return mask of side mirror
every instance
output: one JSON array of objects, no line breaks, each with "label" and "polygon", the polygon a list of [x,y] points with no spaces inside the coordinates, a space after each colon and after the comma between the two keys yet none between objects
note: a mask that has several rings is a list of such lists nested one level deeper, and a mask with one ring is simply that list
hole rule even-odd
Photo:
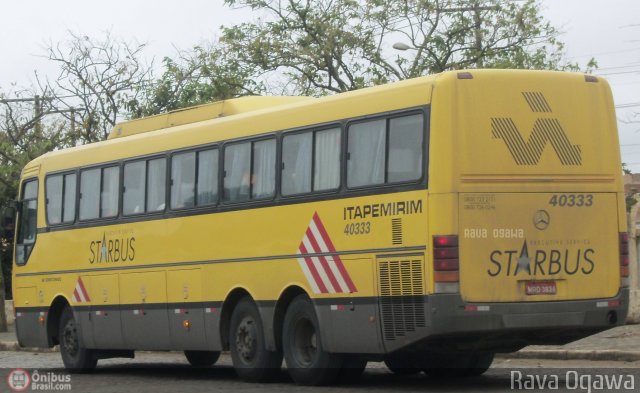
[{"label": "side mirror", "polygon": [[16,213],[19,207],[19,203],[16,201],[10,201],[7,205],[2,211],[2,216],[0,225],[2,233],[4,237],[9,239],[13,239],[15,228]]}]

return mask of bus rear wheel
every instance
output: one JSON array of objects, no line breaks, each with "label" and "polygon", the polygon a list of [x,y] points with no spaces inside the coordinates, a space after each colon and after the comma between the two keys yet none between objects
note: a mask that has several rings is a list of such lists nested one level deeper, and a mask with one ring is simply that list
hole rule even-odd
[{"label": "bus rear wheel", "polygon": [[311,300],[305,295],[299,295],[290,304],[285,315],[282,340],[284,356],[289,374],[296,383],[304,385],[327,385],[336,381],[342,368],[342,359],[339,355],[331,354],[324,349],[321,337],[319,323]]},{"label": "bus rear wheel", "polygon": [[198,367],[208,367],[214,365],[220,356],[220,352],[216,351],[203,351],[186,350],[184,353],[187,360],[191,366]]},{"label": "bus rear wheel", "polygon": [[282,360],[282,352],[274,352],[266,350],[263,326],[257,306],[248,296],[239,301],[232,313],[230,324],[230,351],[234,369],[240,378],[249,382],[266,382],[271,380],[281,368]]},{"label": "bus rear wheel", "polygon": [[97,358],[94,351],[84,347],[80,333],[71,308],[67,306],[62,313],[59,326],[59,333],[58,337],[60,346],[60,352],[65,368],[71,371],[81,373],[93,370],[97,364]]}]

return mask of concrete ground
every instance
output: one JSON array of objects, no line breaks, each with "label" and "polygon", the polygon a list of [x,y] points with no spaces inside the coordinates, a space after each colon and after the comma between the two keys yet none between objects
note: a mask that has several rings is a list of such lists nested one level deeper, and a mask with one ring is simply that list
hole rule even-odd
[{"label": "concrete ground", "polygon": [[[563,346],[530,346],[514,353],[500,355],[501,358],[521,358],[538,359],[579,360],[626,361],[640,361],[640,324],[629,324],[621,327],[614,328]],[[0,351],[49,351],[53,349],[39,349],[29,348],[25,349],[18,346],[15,334],[15,325],[11,324],[8,332],[0,332]]]}]

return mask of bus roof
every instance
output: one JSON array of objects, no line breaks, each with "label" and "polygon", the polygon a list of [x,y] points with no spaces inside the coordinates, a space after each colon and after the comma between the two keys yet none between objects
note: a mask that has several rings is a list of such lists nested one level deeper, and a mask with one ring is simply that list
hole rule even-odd
[{"label": "bus roof", "polygon": [[[273,132],[304,127],[311,125],[335,123],[343,119],[371,114],[403,109],[429,104],[431,98],[430,87],[439,75],[417,78],[318,98],[302,97],[247,97],[208,104],[120,124],[115,127],[112,134],[122,127],[121,135],[111,135],[107,140],[46,153],[27,164],[27,168],[43,165],[42,169],[45,173],[154,154],[162,152]],[[176,140],[177,132],[181,136]]]},{"label": "bus roof", "polygon": [[312,97],[294,96],[249,96],[220,101],[176,110],[170,112],[119,123],[115,125],[107,139],[113,139],[156,130],[208,120],[250,112],[260,109],[271,108],[281,105],[314,99]]}]

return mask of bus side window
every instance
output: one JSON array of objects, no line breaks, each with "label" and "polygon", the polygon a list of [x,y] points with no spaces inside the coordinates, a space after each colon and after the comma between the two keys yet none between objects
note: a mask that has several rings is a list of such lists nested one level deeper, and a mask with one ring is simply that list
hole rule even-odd
[{"label": "bus side window", "polygon": [[79,220],[85,220],[94,219],[99,217],[100,186],[101,174],[101,168],[95,168],[81,171],[80,180],[80,197]]},{"label": "bus side window", "polygon": [[223,181],[224,189],[223,199],[227,202],[236,202],[249,200],[250,181],[251,143],[245,142],[226,146],[224,152],[224,170],[225,176]]},{"label": "bus side window", "polygon": [[146,173],[146,161],[138,161],[136,162],[129,162],[124,165],[123,183],[124,187],[123,194],[123,215],[129,215],[143,213],[145,210],[145,195]]},{"label": "bus side window", "polygon": [[147,211],[150,212],[164,211],[165,207],[166,191],[166,158],[160,158],[158,159],[153,159],[148,161],[148,169],[146,193],[146,201]]},{"label": "bus side window", "polygon": [[313,185],[313,190],[318,191],[335,189],[340,186],[340,166],[341,144],[341,132],[340,128],[333,128],[315,132],[314,137],[314,162]]},{"label": "bus side window", "polygon": [[311,192],[312,158],[313,132],[300,133],[285,135],[283,139],[282,154],[283,165],[282,168],[282,195],[293,195]]},{"label": "bus side window", "polygon": [[406,116],[390,119],[389,124],[388,150],[388,169],[387,182],[392,183],[418,180],[422,176],[423,156],[423,140],[424,136],[423,127],[423,117],[420,113],[416,115]]},{"label": "bus side window", "polygon": [[77,177],[76,173],[72,173],[64,175],[63,209],[62,218],[64,223],[71,223],[75,221],[76,213],[76,203],[77,181]]},{"label": "bus side window", "polygon": [[189,208],[195,206],[195,192],[196,152],[188,152],[173,155],[171,163],[171,209]]},{"label": "bus side window", "polygon": [[116,166],[112,167],[103,168],[102,179],[101,200],[100,213],[100,217],[104,218],[113,217],[118,214],[119,174],[119,167]]},{"label": "bus side window", "polygon": [[54,176],[48,176],[45,181],[46,199],[46,206],[47,220],[50,225],[60,224],[62,221],[62,205],[63,183],[63,175],[56,175]]},{"label": "bus side window", "polygon": [[370,121],[354,124],[349,127],[348,134],[348,146],[347,183],[348,187],[357,187],[383,184],[385,180],[386,157],[385,153],[386,145],[386,119],[380,119],[378,120]]},{"label": "bus side window", "polygon": [[198,175],[196,184],[197,184],[196,202],[198,206],[210,205],[216,203],[218,199],[218,149],[211,149],[198,152],[198,156],[197,171]]},{"label": "bus side window", "polygon": [[273,196],[275,192],[275,173],[276,151],[276,143],[275,139],[269,139],[267,140],[257,141],[253,143],[253,157],[252,162],[253,164],[251,182],[251,199],[268,198]]},{"label": "bus side window", "polygon": [[72,223],[75,219],[76,185],[76,173],[48,176],[45,181],[47,222],[50,225],[65,223]]}]

